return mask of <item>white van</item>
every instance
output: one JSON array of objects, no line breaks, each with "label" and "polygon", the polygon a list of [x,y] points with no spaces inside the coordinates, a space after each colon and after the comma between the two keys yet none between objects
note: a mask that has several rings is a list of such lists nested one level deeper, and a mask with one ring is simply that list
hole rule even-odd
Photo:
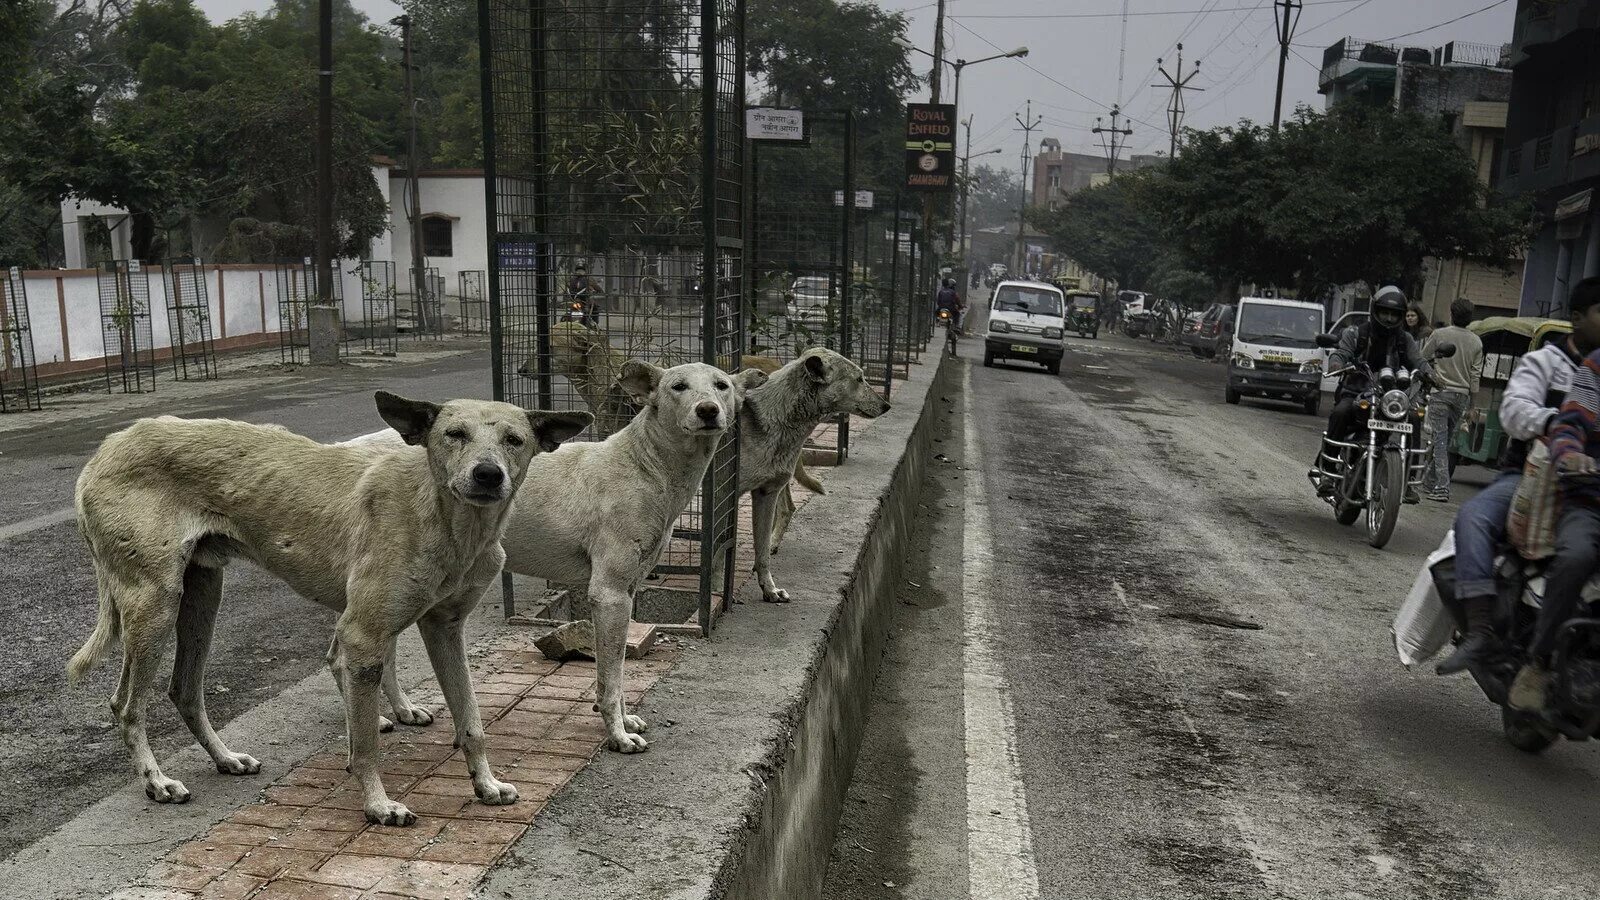
[{"label": "white van", "polygon": [[1316,346],[1316,338],[1327,327],[1324,306],[1318,303],[1281,299],[1245,297],[1237,305],[1231,356],[1228,363],[1225,398],[1229,404],[1236,404],[1246,395],[1301,403],[1308,414],[1316,415],[1320,407],[1322,374],[1326,353]]},{"label": "white van", "polygon": [[997,285],[990,300],[985,342],[984,366],[992,366],[996,360],[1025,360],[1042,364],[1052,374],[1059,374],[1065,343],[1065,299],[1061,290],[1050,284],[1007,280]]}]

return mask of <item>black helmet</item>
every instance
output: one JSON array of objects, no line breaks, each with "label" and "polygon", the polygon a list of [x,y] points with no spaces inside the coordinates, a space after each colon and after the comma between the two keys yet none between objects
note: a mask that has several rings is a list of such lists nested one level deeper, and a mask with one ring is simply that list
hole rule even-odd
[{"label": "black helmet", "polygon": [[954,289],[956,285],[954,279],[950,278],[946,278],[943,282],[943,287]]},{"label": "black helmet", "polygon": [[1398,287],[1390,285],[1380,288],[1374,298],[1371,310],[1372,323],[1376,328],[1386,331],[1398,328],[1403,321],[1407,307],[1405,295]]}]

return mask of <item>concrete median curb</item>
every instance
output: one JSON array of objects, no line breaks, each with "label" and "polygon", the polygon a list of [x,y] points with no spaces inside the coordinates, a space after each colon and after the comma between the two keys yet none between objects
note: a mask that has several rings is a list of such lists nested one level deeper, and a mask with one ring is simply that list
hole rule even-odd
[{"label": "concrete median curb", "polygon": [[787,605],[765,605],[751,583],[744,590],[745,604],[724,619],[713,640],[686,655],[647,695],[639,713],[652,723],[651,750],[640,756],[601,754],[551,801],[483,883],[478,896],[559,896],[573,900],[631,895],[655,898],[797,898],[817,895],[822,885],[835,824],[848,785],[881,653],[898,572],[930,450],[934,414],[957,367],[933,353],[894,392],[895,409],[852,443],[851,463],[829,474],[827,495],[811,500],[795,520],[774,563],[774,574],[795,600]]}]

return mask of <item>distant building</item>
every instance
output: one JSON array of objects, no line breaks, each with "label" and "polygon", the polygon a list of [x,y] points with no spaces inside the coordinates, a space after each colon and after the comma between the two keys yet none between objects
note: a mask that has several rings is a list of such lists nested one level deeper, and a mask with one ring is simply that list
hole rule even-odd
[{"label": "distant building", "polygon": [[[1039,153],[1033,158],[1030,188],[1030,205],[1053,210],[1063,205],[1071,193],[1103,182],[1108,179],[1108,166],[1105,154],[1091,154],[1063,151],[1057,138],[1046,138],[1041,141]],[[1118,160],[1118,172],[1131,171],[1160,163],[1165,159],[1164,155],[1135,155],[1130,158]]]},{"label": "distant building", "polygon": [[1595,64],[1600,46],[1600,0],[1569,0],[1563,3],[1518,0],[1510,57],[1513,76],[1499,189],[1508,194],[1524,193],[1533,199],[1540,228],[1528,253],[1519,306],[1524,315],[1560,315],[1565,309],[1571,285],[1584,277],[1600,274],[1600,206],[1592,198],[1600,179],[1600,71]]}]

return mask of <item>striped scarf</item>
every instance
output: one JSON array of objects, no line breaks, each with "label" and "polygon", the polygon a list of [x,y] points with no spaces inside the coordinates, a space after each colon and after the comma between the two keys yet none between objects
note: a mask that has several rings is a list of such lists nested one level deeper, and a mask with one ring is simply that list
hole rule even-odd
[{"label": "striped scarf", "polygon": [[[1600,430],[1596,427],[1600,419],[1600,349],[1586,357],[1573,375],[1572,382],[1551,431],[1549,449],[1553,463],[1558,464],[1563,457],[1575,453],[1584,453],[1600,459]],[[1561,483],[1563,499],[1600,506],[1600,479],[1580,479]]]}]

